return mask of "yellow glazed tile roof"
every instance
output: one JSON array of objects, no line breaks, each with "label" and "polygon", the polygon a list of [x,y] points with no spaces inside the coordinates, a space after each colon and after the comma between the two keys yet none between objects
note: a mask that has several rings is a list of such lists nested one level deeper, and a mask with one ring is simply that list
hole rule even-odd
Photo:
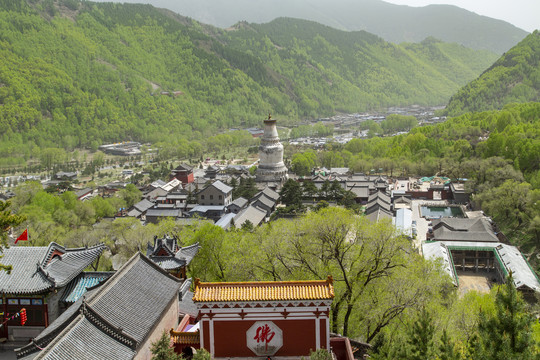
[{"label": "yellow glazed tile roof", "polygon": [[199,331],[193,332],[178,332],[171,330],[170,332],[170,336],[173,343],[174,344],[199,344],[200,342],[200,335]]},{"label": "yellow glazed tile roof", "polygon": [[333,281],[330,275],[327,280],[299,281],[271,282],[214,282],[204,283],[196,279],[193,301],[198,302],[232,302],[255,301],[291,301],[332,299],[334,295]]}]

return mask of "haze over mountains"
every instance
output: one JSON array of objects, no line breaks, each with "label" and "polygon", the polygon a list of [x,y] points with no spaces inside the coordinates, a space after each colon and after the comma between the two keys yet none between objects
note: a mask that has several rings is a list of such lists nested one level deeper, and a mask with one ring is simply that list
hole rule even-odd
[{"label": "haze over mountains", "polygon": [[419,42],[430,36],[446,42],[455,42],[474,49],[485,49],[501,54],[516,44],[527,35],[527,32],[503,21],[490,18],[450,5],[431,5],[419,8],[392,4],[379,0],[307,0],[236,0],[232,1],[214,0],[122,0],[122,2],[146,2],[158,7],[166,8],[204,23],[226,28],[240,21],[259,23],[265,23],[280,17],[290,17],[315,21],[338,29],[350,31],[364,30],[377,35],[392,43]]}]

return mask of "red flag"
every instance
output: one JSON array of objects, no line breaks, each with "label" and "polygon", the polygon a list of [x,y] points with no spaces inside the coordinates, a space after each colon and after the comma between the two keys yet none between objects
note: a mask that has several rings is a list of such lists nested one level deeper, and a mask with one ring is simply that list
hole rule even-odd
[{"label": "red flag", "polygon": [[28,231],[26,228],[23,233],[16,239],[15,243],[16,245],[19,240],[23,241],[27,241],[28,239]]}]

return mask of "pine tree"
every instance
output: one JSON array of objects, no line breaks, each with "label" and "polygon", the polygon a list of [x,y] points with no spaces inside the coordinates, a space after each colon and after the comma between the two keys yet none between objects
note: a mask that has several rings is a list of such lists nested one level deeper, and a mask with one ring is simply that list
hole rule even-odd
[{"label": "pine tree", "polygon": [[453,342],[450,339],[447,333],[446,329],[444,329],[440,340],[439,353],[439,358],[442,360],[459,360],[460,358],[459,354],[455,351],[455,347]]},{"label": "pine tree", "polygon": [[412,325],[408,340],[409,352],[407,359],[414,360],[423,360],[432,358],[433,352],[433,339],[435,331],[432,317],[424,307],[417,320]]},{"label": "pine tree", "polygon": [[181,355],[175,353],[173,348],[171,346],[171,341],[169,336],[165,330],[160,339],[155,342],[153,342],[151,346],[152,360],[178,360],[183,359]]},{"label": "pine tree", "polygon": [[529,359],[533,358],[532,351],[533,345],[533,341],[531,337],[531,329],[533,318],[527,312],[525,308],[526,304],[517,290],[514,285],[512,274],[506,278],[506,283],[499,288],[497,293],[495,302],[496,310],[494,315],[490,316],[484,312],[480,313],[479,331],[480,345],[477,347],[475,357],[497,360],[520,359]]}]

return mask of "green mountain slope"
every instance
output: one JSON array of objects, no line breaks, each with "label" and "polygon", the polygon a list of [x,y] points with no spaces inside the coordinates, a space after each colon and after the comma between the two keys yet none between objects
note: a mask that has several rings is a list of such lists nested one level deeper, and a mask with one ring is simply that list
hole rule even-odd
[{"label": "green mountain slope", "polygon": [[55,147],[96,147],[103,142],[133,139],[145,142],[191,140],[203,140],[209,135],[228,127],[258,124],[262,115],[269,112],[290,120],[301,118],[332,115],[337,111],[353,112],[394,105],[445,103],[453,92],[490,65],[496,56],[487,52],[478,52],[453,44],[446,44],[431,40],[420,44],[392,45],[371,34],[342,32],[310,22],[284,19],[265,25],[255,25],[229,32],[205,26],[165,10],[159,10],[147,5],[122,5],[107,3],[78,2],[74,0],[3,2],[0,8],[0,156],[4,159],[32,156],[34,148]]},{"label": "green mountain slope", "polygon": [[436,104],[450,96],[454,87],[473,74],[482,71],[483,64],[494,59],[491,53],[480,51],[476,52],[459,45],[442,43],[433,39],[429,39],[420,44],[393,45],[374,35],[364,32],[344,32],[309,21],[285,18],[281,18],[262,25],[242,23],[218,38],[228,46],[242,53],[251,54],[271,69],[270,73],[279,75],[285,91],[290,91],[302,104],[303,116],[313,116],[330,110],[349,111],[353,108],[369,109],[373,108],[416,103],[421,104]]},{"label": "green mountain slope", "polygon": [[540,101],[540,33],[538,30],[528,36],[504,55],[479,77],[458,91],[451,99],[445,111],[450,115],[455,115],[467,112],[501,109],[505,104],[516,102]]},{"label": "green mountain slope", "polygon": [[[379,0],[275,0],[271,1],[261,0],[149,0],[154,6],[167,8],[205,23],[224,28],[231,26],[240,21],[247,21],[251,23],[265,23],[280,17],[289,17],[310,20],[342,30],[353,31],[364,30],[377,35],[388,41],[396,43],[409,42],[418,42],[430,36],[446,42],[455,42],[474,49],[484,49],[501,54],[509,49],[526,36],[527,32],[503,21],[490,18],[450,5],[431,5],[423,7],[413,7],[392,4]],[[117,0],[123,2],[141,2],[141,0]]]}]

